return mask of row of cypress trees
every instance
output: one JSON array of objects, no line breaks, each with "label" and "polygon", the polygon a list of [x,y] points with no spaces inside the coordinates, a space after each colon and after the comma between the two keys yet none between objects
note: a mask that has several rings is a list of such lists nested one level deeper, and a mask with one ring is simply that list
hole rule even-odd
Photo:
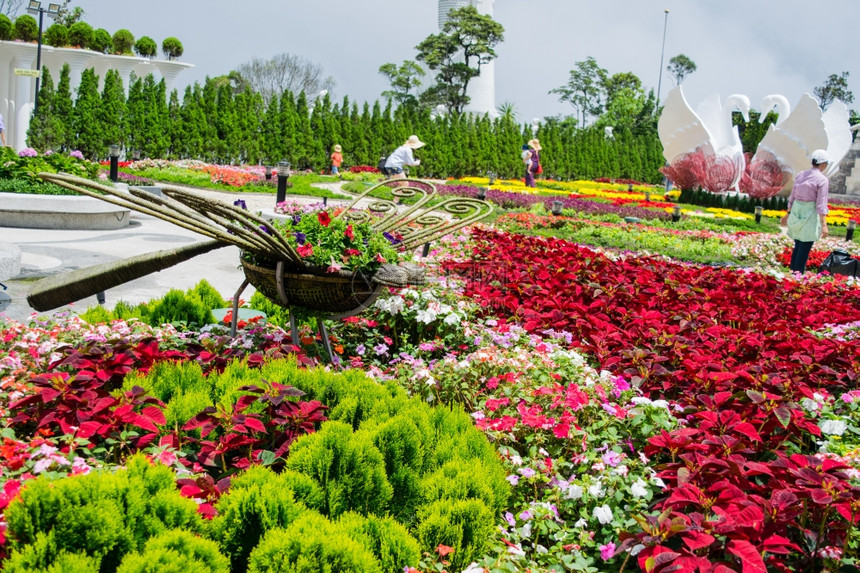
[{"label": "row of cypress trees", "polygon": [[428,144],[416,153],[423,163],[410,174],[421,177],[455,177],[486,174],[489,170],[501,177],[522,177],[521,146],[535,135],[541,139],[544,175],[562,179],[608,177],[660,182],[663,151],[655,129],[634,134],[627,130],[617,130],[610,140],[601,129],[576,129],[571,122],[550,120],[541,125],[536,134],[507,115],[492,120],[487,116],[469,115],[434,117],[426,110],[353,102],[346,96],[338,105],[326,95],[311,103],[305,94],[285,91],[268,102],[248,87],[238,91],[227,78],[207,78],[206,83],[186,86],[181,102],[177,90],[167,95],[164,80],[156,81],[152,74],[142,78],[132,76],[127,96],[119,72],[107,70],[100,92],[99,79],[92,68],[84,71],[74,96],[70,88],[70,69],[63,66],[56,87],[48,69],[44,69],[37,110],[30,124],[27,144],[39,150],[79,150],[89,159],[105,159],[110,144],[119,144],[129,158],[134,150],[149,158],[196,159],[221,164],[290,162],[294,169],[327,170],[329,154],[336,143],[342,145],[346,165],[376,165],[380,156],[389,153],[414,133]]}]

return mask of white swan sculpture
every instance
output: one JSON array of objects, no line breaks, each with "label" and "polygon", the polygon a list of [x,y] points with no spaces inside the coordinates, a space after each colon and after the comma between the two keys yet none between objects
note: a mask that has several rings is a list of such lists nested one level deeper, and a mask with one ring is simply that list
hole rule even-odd
[{"label": "white swan sculpture", "polygon": [[795,174],[810,167],[810,154],[816,149],[826,149],[832,160],[824,174],[829,177],[838,170],[838,165],[851,146],[847,107],[839,99],[832,103],[826,113],[822,113],[818,101],[808,94],[804,94],[793,111],[784,95],[772,94],[763,99],[762,112],[759,121],[763,121],[769,111],[775,109],[779,115],[775,124],[771,125],[749,162],[741,182],[741,190],[754,198],[764,199],[778,195],[788,195]]},{"label": "white swan sculpture", "polygon": [[658,132],[664,151],[664,156],[670,165],[660,170],[680,188],[692,188],[700,185],[711,192],[724,192],[733,188],[737,189],[745,166],[745,161],[737,127],[732,125],[732,112],[739,109],[747,121],[750,104],[748,97],[738,94],[730,95],[722,105],[718,94],[714,94],[705,99],[695,111],[688,104],[679,85],[668,94],[664,108],[658,123]]}]

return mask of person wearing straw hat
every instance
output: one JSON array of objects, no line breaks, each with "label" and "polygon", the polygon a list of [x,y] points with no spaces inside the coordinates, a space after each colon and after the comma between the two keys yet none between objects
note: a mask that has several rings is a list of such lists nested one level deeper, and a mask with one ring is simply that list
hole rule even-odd
[{"label": "person wearing straw hat", "polygon": [[790,270],[801,274],[805,272],[810,252],[814,242],[819,238],[825,238],[829,235],[826,220],[828,208],[829,180],[823,173],[831,161],[827,151],[818,148],[811,153],[811,168],[796,175],[787,206],[788,212],[780,221],[780,226],[787,226],[787,235],[795,241],[791,257]]},{"label": "person wearing straw hat", "polygon": [[416,166],[420,165],[420,160],[414,158],[412,150],[422,148],[426,143],[420,141],[417,135],[411,135],[404,144],[397,148],[387,159],[385,163],[386,174],[392,179],[404,179],[405,175],[403,170],[404,166]]},{"label": "person wearing straw hat", "polygon": [[338,175],[340,166],[341,166],[343,160],[342,151],[342,146],[338,144],[334,146],[334,150],[331,156],[331,161],[332,165],[331,170],[332,175]]},{"label": "person wearing straw hat", "polygon": [[535,175],[541,172],[540,159],[540,152],[542,148],[538,139],[535,138],[530,140],[527,144],[529,148],[528,154],[523,158],[526,165],[525,184],[529,187],[536,188]]}]

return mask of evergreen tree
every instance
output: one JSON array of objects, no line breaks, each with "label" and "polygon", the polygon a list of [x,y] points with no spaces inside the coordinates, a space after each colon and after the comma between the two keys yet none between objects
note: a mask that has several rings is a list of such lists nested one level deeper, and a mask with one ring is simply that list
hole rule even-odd
[{"label": "evergreen tree", "polygon": [[112,144],[124,145],[126,138],[126,130],[125,126],[126,116],[126,106],[124,88],[120,74],[115,70],[108,70],[105,75],[100,104],[97,115],[98,119],[102,126],[102,146],[106,147]]},{"label": "evergreen tree", "polygon": [[76,134],[76,146],[84,156],[92,160],[98,160],[106,156],[107,150],[104,144],[103,126],[99,122],[100,97],[98,91],[98,78],[92,68],[83,71],[74,106],[73,123]]},{"label": "evergreen tree", "polygon": [[29,125],[27,136],[27,146],[43,151],[59,149],[63,138],[64,127],[61,122],[55,108],[57,98],[49,68],[43,68],[40,90],[38,96],[38,110],[32,118]]},{"label": "evergreen tree", "polygon": [[148,157],[153,157],[147,150],[147,137],[148,133],[146,125],[146,118],[147,112],[143,84],[143,80],[133,74],[130,78],[130,86],[127,100],[126,113],[127,120],[125,126],[126,130],[125,143],[127,149],[140,150]]},{"label": "evergreen tree", "polygon": [[57,143],[54,150],[71,151],[77,149],[77,136],[74,124],[74,104],[71,92],[70,67],[67,63],[62,66],[52,109],[53,114],[57,120]]}]

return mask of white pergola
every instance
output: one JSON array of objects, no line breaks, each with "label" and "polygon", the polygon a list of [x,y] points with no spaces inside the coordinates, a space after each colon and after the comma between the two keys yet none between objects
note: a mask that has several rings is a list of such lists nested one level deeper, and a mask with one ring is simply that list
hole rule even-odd
[{"label": "white pergola", "polygon": [[[80,83],[82,72],[92,67],[99,79],[101,89],[105,72],[111,69],[119,71],[127,94],[131,72],[138,77],[144,77],[151,73],[164,79],[168,95],[179,72],[194,66],[188,63],[166,60],[154,60],[146,58],[102,54],[91,50],[68,48],[56,48],[42,44],[41,65],[49,69],[56,87],[63,64],[69,63],[71,73],[70,79],[73,99]],[[16,74],[16,70],[36,70],[37,44],[17,41],[0,41],[0,110],[5,122],[7,144],[18,150],[26,148],[26,135],[35,102],[35,77]]]}]

